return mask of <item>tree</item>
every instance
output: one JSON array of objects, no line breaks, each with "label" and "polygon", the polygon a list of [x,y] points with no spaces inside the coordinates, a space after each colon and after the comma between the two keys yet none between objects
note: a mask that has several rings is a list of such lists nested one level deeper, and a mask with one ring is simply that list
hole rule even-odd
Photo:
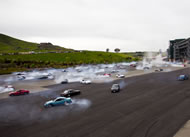
[{"label": "tree", "polygon": [[121,52],[120,51],[119,47],[118,49],[117,47],[114,51],[117,53]]},{"label": "tree", "polygon": [[109,52],[109,48],[108,49],[107,47],[106,52]]}]

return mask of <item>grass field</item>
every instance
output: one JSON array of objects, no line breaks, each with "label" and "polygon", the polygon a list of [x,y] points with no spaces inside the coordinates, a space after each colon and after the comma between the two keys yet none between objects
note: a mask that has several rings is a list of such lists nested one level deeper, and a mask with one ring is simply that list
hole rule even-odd
[{"label": "grass field", "polygon": [[47,61],[57,63],[74,63],[78,64],[99,63],[110,63],[117,62],[128,61],[138,59],[129,55],[118,53],[110,53],[94,51],[95,52],[88,51],[84,51],[82,52],[63,53],[52,53],[40,54],[14,55],[6,55],[0,56],[0,60],[4,60],[21,61],[40,61],[44,62]]},{"label": "grass field", "polygon": [[49,67],[60,68],[77,65],[84,64],[94,64],[109,63],[113,63],[131,61],[136,61],[140,59],[129,55],[120,53],[112,53],[93,51],[84,51],[82,52],[60,53],[52,53],[36,54],[16,55],[1,55],[0,58],[0,70],[1,70],[0,74],[6,74],[12,72],[18,71],[19,70],[23,70],[35,68],[47,68]]}]

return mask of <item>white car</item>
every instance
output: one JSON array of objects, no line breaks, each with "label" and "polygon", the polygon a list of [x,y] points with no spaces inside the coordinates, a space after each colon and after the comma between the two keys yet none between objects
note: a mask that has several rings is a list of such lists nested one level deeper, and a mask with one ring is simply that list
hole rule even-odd
[{"label": "white car", "polygon": [[116,77],[119,78],[125,78],[125,75],[119,74],[117,74]]},{"label": "white car", "polygon": [[81,80],[80,83],[85,84],[91,84],[91,81],[89,80]]}]

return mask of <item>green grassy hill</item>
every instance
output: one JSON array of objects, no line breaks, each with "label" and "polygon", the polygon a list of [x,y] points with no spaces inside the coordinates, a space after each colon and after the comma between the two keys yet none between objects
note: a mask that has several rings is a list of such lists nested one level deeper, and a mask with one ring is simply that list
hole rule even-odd
[{"label": "green grassy hill", "polygon": [[[50,68],[48,67],[60,68],[78,65],[85,64],[91,64],[112,63],[130,61],[135,61],[139,60],[139,58],[132,55],[119,53],[104,52],[96,51],[86,51],[78,52],[70,49],[66,49],[58,46],[55,46],[50,43],[33,43],[20,40],[1,34],[0,35],[0,53],[14,53],[32,51],[36,51],[36,54],[1,54],[0,57],[0,74],[6,74],[17,71],[28,70],[36,68]],[[48,52],[50,51],[71,51],[69,52],[62,52],[56,53]],[[39,53],[39,51],[43,52],[44,53]]]},{"label": "green grassy hill", "polygon": [[82,52],[60,53],[56,53],[36,54],[16,55],[1,55],[0,58],[0,74],[7,74],[12,72],[25,70],[37,68],[47,68],[51,67],[56,68],[61,68],[78,65],[85,64],[96,64],[113,63],[131,61],[136,61],[140,59],[129,55],[128,55],[120,53],[112,53],[93,51],[84,51]]},{"label": "green grassy hill", "polygon": [[38,51],[59,51],[57,50],[61,51],[64,50],[62,51],[71,50],[69,49],[68,49],[57,46],[52,45],[51,43],[43,45],[42,43],[42,45],[37,43],[28,42],[14,38],[3,34],[0,34],[0,53],[8,53],[21,52],[36,51],[40,52]]},{"label": "green grassy hill", "polygon": [[0,61],[2,62],[3,60],[7,61],[9,60],[13,62],[15,61],[26,62],[42,62],[40,63],[46,62],[50,62],[56,64],[63,64],[67,65],[74,64],[72,65],[85,64],[93,64],[106,63],[121,62],[128,61],[137,60],[137,59],[129,55],[124,54],[120,53],[111,53],[96,51],[84,51],[82,52],[61,53],[53,53],[39,54],[35,54],[17,55],[4,55],[0,56]]}]

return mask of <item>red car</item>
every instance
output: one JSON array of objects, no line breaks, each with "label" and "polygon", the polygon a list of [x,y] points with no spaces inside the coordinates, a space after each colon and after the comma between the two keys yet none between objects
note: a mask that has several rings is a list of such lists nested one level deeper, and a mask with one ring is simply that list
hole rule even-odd
[{"label": "red car", "polygon": [[130,64],[131,67],[136,67],[136,64]]},{"label": "red car", "polygon": [[106,73],[102,75],[106,76],[110,76],[112,75],[108,73]]},{"label": "red car", "polygon": [[16,96],[29,94],[29,91],[27,90],[19,90],[17,91],[11,92],[10,91],[9,96]]}]

